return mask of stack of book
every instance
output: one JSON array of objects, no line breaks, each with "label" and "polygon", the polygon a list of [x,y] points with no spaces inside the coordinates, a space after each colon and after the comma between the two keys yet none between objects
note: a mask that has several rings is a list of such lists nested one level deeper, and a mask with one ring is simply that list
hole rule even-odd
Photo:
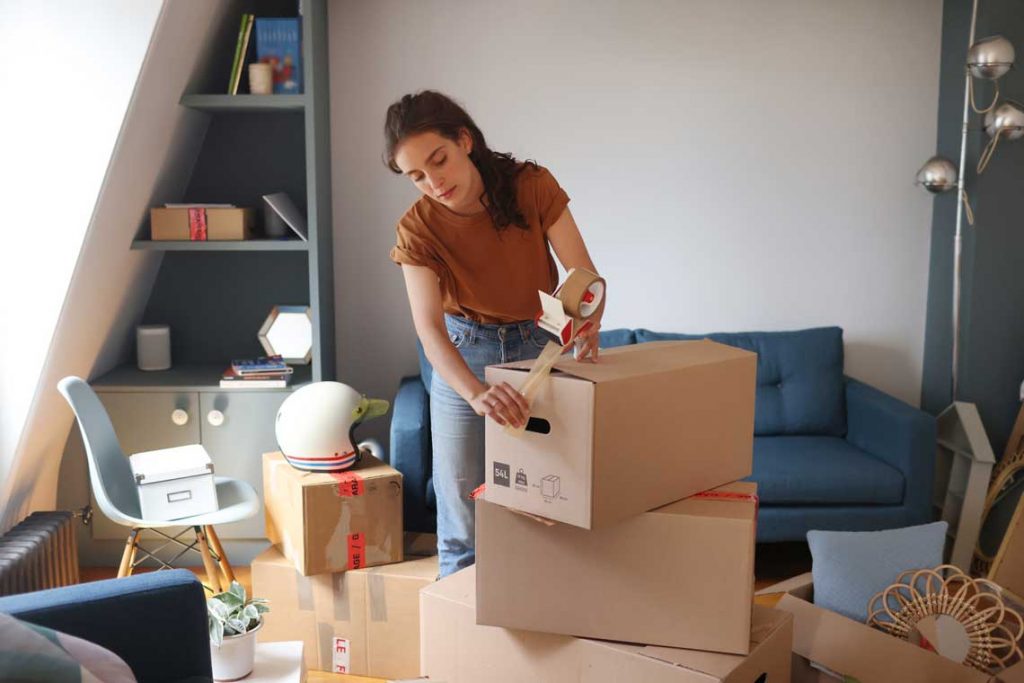
[{"label": "stack of book", "polygon": [[287,386],[293,373],[293,367],[287,366],[280,355],[253,359],[234,360],[231,365],[223,374],[220,381],[220,388],[283,388]]}]

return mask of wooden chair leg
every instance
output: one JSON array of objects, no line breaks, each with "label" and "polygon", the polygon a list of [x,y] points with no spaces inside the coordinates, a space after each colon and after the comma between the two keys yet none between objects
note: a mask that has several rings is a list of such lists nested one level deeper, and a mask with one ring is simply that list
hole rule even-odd
[{"label": "wooden chair leg", "polygon": [[218,568],[210,553],[210,549],[208,545],[206,535],[201,526],[194,526],[194,530],[211,590],[215,593],[221,592]]},{"label": "wooden chair leg", "polygon": [[132,528],[129,533],[126,542],[118,572],[118,578],[122,578],[131,574],[132,569],[131,564],[135,554],[135,550],[137,543],[137,538],[139,531],[137,528]]},{"label": "wooden chair leg", "polygon": [[214,527],[212,525],[204,527],[206,532],[209,544],[216,556],[225,580],[226,587],[230,587],[231,582],[236,580],[233,570],[229,562],[218,536],[215,531]]}]

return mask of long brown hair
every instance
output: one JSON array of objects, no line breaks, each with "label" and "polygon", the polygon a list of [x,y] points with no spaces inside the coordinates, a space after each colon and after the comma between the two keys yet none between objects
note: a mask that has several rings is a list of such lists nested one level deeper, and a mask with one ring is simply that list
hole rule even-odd
[{"label": "long brown hair", "polygon": [[481,199],[498,231],[513,225],[526,230],[529,226],[518,205],[515,179],[526,166],[538,168],[535,161],[518,162],[510,153],[496,152],[488,148],[483,134],[467,112],[449,97],[436,91],[425,90],[415,94],[407,94],[388,107],[385,124],[385,163],[395,174],[403,173],[394,160],[399,143],[411,135],[432,131],[452,141],[458,141],[460,132],[465,129],[472,138],[473,144],[470,158],[480,173],[484,188]]}]

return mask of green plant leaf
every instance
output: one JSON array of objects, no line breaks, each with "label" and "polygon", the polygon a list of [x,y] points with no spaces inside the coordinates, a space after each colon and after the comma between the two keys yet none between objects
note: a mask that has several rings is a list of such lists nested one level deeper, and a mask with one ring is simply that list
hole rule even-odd
[{"label": "green plant leaf", "polygon": [[[242,612],[242,618],[248,622],[258,621],[259,617],[259,613],[256,606],[253,604],[249,604],[245,606]],[[250,623],[250,627],[252,626]]]},{"label": "green plant leaf", "polygon": [[228,617],[231,611],[229,607],[219,600],[215,598],[211,598],[207,600],[208,614],[222,622]]},{"label": "green plant leaf", "polygon": [[212,643],[218,647],[222,644],[224,632],[224,624],[218,620],[210,620],[210,638]]},{"label": "green plant leaf", "polygon": [[243,586],[237,581],[232,581],[229,592],[231,594],[238,598],[239,602],[244,604],[246,601],[246,593]]},{"label": "green plant leaf", "polygon": [[231,635],[246,633],[246,624],[243,620],[236,617],[231,617],[227,621],[225,630],[226,634],[229,630]]},{"label": "green plant leaf", "polygon": [[257,612],[261,614],[268,613],[270,610],[269,604],[265,601],[253,603],[256,608]]}]

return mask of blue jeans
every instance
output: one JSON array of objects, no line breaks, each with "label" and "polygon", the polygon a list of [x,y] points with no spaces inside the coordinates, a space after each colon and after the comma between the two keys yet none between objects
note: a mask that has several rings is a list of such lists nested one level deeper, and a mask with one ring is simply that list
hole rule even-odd
[{"label": "blue jeans", "polygon": [[[475,562],[475,524],[474,505],[469,496],[484,480],[485,455],[484,450],[484,417],[478,416],[470,405],[447,384],[436,370],[432,376],[430,391],[430,413],[433,460],[433,483],[436,496],[439,563],[442,578]],[[446,314],[445,320],[450,339],[474,374],[483,382],[485,366],[501,363],[536,358],[548,341],[545,335],[530,321],[497,325],[479,323]]]}]

